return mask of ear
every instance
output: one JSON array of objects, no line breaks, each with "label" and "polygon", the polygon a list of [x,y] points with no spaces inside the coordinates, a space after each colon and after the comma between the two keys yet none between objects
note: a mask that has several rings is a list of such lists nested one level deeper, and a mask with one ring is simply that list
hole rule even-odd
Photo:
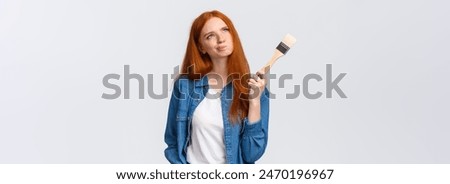
[{"label": "ear", "polygon": [[199,50],[202,54],[206,54],[206,51],[201,47],[203,46],[199,46],[198,50],[199,48]]},{"label": "ear", "polygon": [[206,54],[206,52],[201,44],[198,45],[198,49],[202,54]]}]

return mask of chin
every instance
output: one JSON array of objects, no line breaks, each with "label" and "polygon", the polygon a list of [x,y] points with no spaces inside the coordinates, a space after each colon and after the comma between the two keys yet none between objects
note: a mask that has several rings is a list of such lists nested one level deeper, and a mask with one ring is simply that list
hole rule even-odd
[{"label": "chin", "polygon": [[226,56],[230,56],[232,53],[232,51],[227,51],[224,53],[220,55]]}]

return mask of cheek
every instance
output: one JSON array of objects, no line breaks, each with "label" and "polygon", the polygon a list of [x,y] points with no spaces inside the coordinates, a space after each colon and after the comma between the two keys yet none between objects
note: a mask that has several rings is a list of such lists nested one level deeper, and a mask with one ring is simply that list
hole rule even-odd
[{"label": "cheek", "polygon": [[201,47],[200,46],[201,50],[206,51],[208,51],[210,49],[208,45],[209,44],[204,43],[206,42],[202,42],[200,43]]},{"label": "cheek", "polygon": [[227,40],[229,40],[229,45],[233,46],[233,39],[231,35],[232,34],[228,34]]},{"label": "cheek", "polygon": [[205,50],[211,50],[213,47],[213,45],[207,41],[202,44],[202,45]]},{"label": "cheek", "polygon": [[233,49],[234,51],[234,44],[232,39],[230,39],[229,45],[232,51]]}]

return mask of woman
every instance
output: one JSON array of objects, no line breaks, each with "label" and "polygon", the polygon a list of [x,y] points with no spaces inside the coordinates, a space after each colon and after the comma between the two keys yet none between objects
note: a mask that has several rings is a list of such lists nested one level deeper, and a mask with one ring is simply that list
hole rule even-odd
[{"label": "woman", "polygon": [[255,79],[249,77],[249,67],[238,35],[230,19],[223,13],[216,11],[205,12],[195,19],[192,25],[180,76],[175,82],[172,96],[170,101],[165,136],[165,141],[168,146],[165,150],[165,155],[169,162],[182,164],[191,163],[209,163],[213,164],[222,163],[236,164],[245,163],[255,163],[263,154],[267,145],[269,109],[269,96],[265,84],[265,80],[262,73]]}]

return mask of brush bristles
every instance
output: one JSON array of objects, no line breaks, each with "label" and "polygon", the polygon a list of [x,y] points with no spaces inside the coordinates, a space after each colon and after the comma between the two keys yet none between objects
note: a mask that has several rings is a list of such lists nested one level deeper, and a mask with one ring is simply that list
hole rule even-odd
[{"label": "brush bristles", "polygon": [[290,48],[295,44],[296,40],[296,38],[289,34],[288,34],[283,38],[282,42],[285,44]]},{"label": "brush bristles", "polygon": [[292,35],[288,34],[287,34],[280,43],[277,47],[276,49],[282,53],[282,54],[286,54],[289,49],[293,46],[296,41],[296,40]]}]

